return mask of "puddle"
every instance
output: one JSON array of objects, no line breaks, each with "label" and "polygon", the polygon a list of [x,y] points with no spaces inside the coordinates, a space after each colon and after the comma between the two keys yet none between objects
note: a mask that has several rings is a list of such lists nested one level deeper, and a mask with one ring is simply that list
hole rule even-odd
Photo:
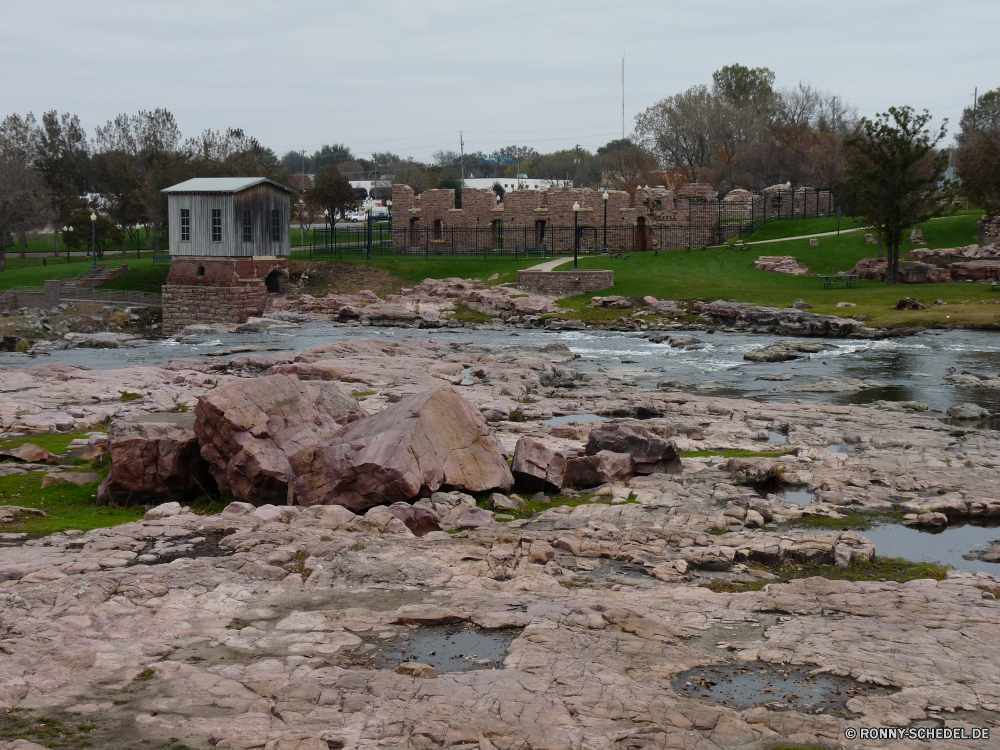
[{"label": "puddle", "polygon": [[774,494],[783,501],[790,502],[802,505],[807,505],[812,503],[814,498],[814,493],[803,491],[780,491]]},{"label": "puddle", "polygon": [[851,455],[855,453],[855,448],[845,442],[840,442],[842,443],[833,444],[826,446],[828,451],[835,453]]},{"label": "puddle", "polygon": [[788,440],[787,436],[781,434],[773,431],[769,431],[768,436],[768,443],[773,444],[787,444]]},{"label": "puddle", "polygon": [[965,558],[973,550],[984,550],[1000,542],[1000,528],[968,524],[949,526],[945,530],[935,533],[920,530],[898,524],[885,524],[860,532],[875,545],[877,555],[881,557],[895,557],[917,562],[939,563],[965,572],[984,572],[1000,575],[1000,564]]},{"label": "puddle", "polygon": [[501,668],[509,646],[520,635],[521,629],[486,630],[475,626],[458,625],[452,626],[430,626],[414,628],[387,639],[376,638],[355,650],[352,666],[383,669],[394,669],[406,660],[433,666],[439,673]]},{"label": "puddle", "polygon": [[[221,545],[223,535],[219,534],[204,535],[193,534],[182,537],[159,538],[149,543],[127,567],[138,564],[157,565],[169,563],[175,560],[183,558],[223,557],[233,554],[233,550]],[[156,556],[156,560],[142,559],[148,555]]]},{"label": "puddle", "polygon": [[547,420],[542,421],[543,424],[562,424],[582,422],[605,421],[609,421],[609,418],[594,414],[573,414],[553,417]]},{"label": "puddle", "polygon": [[887,696],[898,691],[893,688],[887,688],[828,673],[812,674],[814,668],[753,663],[696,668],[681,674],[672,685],[680,696],[705,700],[739,709],[763,706],[772,709],[791,709],[813,713],[824,712],[839,715],[847,715],[846,702],[853,697]]}]

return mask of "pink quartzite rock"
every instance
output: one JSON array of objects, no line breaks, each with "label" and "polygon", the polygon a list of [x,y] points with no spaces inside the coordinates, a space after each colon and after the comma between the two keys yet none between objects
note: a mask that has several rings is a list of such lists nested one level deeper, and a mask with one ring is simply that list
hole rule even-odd
[{"label": "pink quartzite rock", "polygon": [[354,425],[333,444],[311,446],[292,456],[291,463],[295,478],[292,484],[294,500],[302,505],[339,504],[355,511],[430,495],[442,487],[478,492],[494,489],[508,490],[514,485],[505,452],[479,412],[452,387],[443,387],[415,394]]},{"label": "pink quartzite rock", "polygon": [[223,494],[258,505],[268,502],[285,503],[291,473],[288,457],[304,449],[329,440],[344,431],[345,427],[363,417],[364,413],[353,398],[335,382],[315,381],[303,382],[286,375],[277,374],[234,382],[208,392],[197,403],[194,430],[201,444],[201,455],[209,463],[211,472]]},{"label": "pink quartzite rock", "polygon": [[518,440],[515,448],[511,470],[516,481],[530,490],[559,490],[563,485],[566,469],[566,457],[552,450],[536,439],[529,437],[523,437]]},{"label": "pink quartzite rock", "polygon": [[106,502],[110,500],[125,500],[137,502],[158,501],[174,497],[183,497],[211,483],[207,464],[200,455],[197,437],[192,429],[166,422],[141,422],[120,421],[112,423],[108,433],[111,461],[111,471],[99,489],[99,499]]},{"label": "pink quartzite rock", "polygon": [[644,426],[632,424],[604,424],[593,429],[590,433],[586,448],[586,455],[594,455],[602,451],[630,454],[633,460],[635,473],[643,475],[657,473],[680,474],[683,469],[675,442],[666,440],[649,432]]},{"label": "pink quartzite rock", "polygon": [[633,474],[633,459],[628,453],[617,453],[605,450],[593,455],[571,458],[567,459],[565,480],[566,484],[578,487],[591,487],[610,482],[623,481],[631,478]]},{"label": "pink quartzite rock", "polygon": [[58,456],[39,446],[31,443],[25,443],[15,448],[0,451],[0,458],[13,458],[17,460],[29,463],[53,463],[58,461]]}]

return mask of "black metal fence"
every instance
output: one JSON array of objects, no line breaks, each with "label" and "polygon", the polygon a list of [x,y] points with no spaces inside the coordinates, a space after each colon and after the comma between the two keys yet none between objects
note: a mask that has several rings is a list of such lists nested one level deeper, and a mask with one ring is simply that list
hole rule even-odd
[{"label": "black metal fence", "polygon": [[747,195],[744,199],[718,201],[677,199],[671,223],[640,216],[633,224],[604,224],[600,215],[596,216],[597,225],[549,226],[545,220],[536,220],[533,226],[515,226],[498,219],[486,226],[449,227],[438,221],[432,226],[420,226],[419,222],[386,224],[328,231],[321,228],[314,231],[308,253],[322,257],[393,256],[445,256],[505,255],[515,257],[542,257],[572,253],[576,246],[581,254],[621,253],[709,247],[723,244],[737,237],[745,237],[767,222],[781,219],[832,216],[837,207],[832,194],[827,190],[800,189],[773,190]]}]

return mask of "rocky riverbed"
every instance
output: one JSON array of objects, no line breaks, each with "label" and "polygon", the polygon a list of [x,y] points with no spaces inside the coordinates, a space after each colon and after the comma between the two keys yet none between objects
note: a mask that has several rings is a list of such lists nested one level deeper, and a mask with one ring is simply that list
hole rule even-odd
[{"label": "rocky riverbed", "polygon": [[[110,420],[112,459],[125,462],[155,444],[155,481],[193,467],[180,451],[194,442],[213,470],[252,503],[234,502],[216,516],[194,515],[174,501],[155,507],[140,521],[106,529],[16,540],[0,551],[0,706],[0,747],[33,748],[88,733],[101,748],[142,747],[141,742],[282,750],[334,748],[748,748],[772,745],[925,747],[917,741],[852,742],[843,730],[860,726],[992,726],[1000,720],[1000,660],[990,646],[1000,634],[999,576],[953,570],[942,580],[834,580],[878,575],[879,546],[848,526],[858,514],[894,521],[943,515],[947,523],[981,523],[1000,516],[995,490],[1000,436],[976,422],[954,424],[915,408],[723,397],[704,390],[658,389],[620,371],[581,366],[573,351],[522,340],[508,352],[438,338],[351,338],[298,351],[258,351],[109,370],[87,370],[61,362],[4,370],[4,431],[82,429]],[[361,459],[366,451],[397,460],[382,436],[392,434],[419,460],[398,465],[394,493],[406,477],[421,476],[427,490],[390,506],[368,502],[388,481]],[[501,452],[513,457],[515,477],[542,470],[543,496],[508,485]],[[422,457],[444,445],[482,446],[475,460]],[[295,479],[322,471],[341,478],[329,495]],[[429,422],[419,413],[430,392],[451,393]],[[570,464],[587,459],[591,478],[569,488]],[[935,743],[935,747],[994,747],[995,741]],[[257,508],[254,487],[275,498]],[[342,491],[357,512],[333,503]],[[264,382],[297,390],[251,389]],[[795,362],[745,366],[788,369]],[[136,431],[126,423],[164,425]],[[797,691],[774,689],[774,677]],[[575,413],[590,421],[557,421]],[[315,446],[347,446],[323,454]]]}]

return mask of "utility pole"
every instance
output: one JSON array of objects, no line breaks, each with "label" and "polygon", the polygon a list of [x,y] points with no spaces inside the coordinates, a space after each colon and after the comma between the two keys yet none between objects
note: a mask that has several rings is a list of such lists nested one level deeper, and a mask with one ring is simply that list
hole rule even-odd
[{"label": "utility pole", "polygon": [[623,52],[621,71],[622,89],[622,141],[625,137],[625,78],[624,74],[625,66],[625,53]]},{"label": "utility pole", "polygon": [[462,131],[460,131],[460,161],[461,179],[461,183],[464,184],[464,136]]}]

